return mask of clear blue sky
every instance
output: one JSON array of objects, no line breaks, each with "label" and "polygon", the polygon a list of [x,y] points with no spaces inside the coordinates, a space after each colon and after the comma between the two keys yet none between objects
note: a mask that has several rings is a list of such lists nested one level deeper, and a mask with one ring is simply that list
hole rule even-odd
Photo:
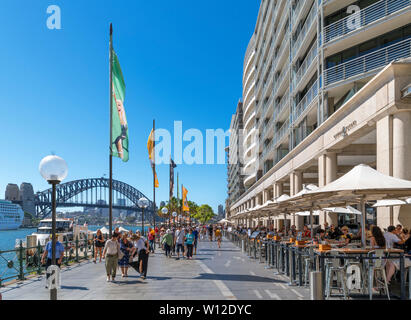
[{"label": "clear blue sky", "polygon": [[[228,129],[232,115],[242,92],[242,70],[245,51],[255,26],[260,1],[250,0],[165,1],[63,0],[2,0],[0,14],[2,50],[0,50],[1,68],[0,74],[2,150],[0,156],[0,198],[3,198],[7,183],[31,182],[37,191],[49,188],[38,173],[38,164],[43,157],[53,152],[65,159],[69,167],[68,181],[84,178],[99,177],[108,173],[109,112],[108,103],[108,54],[109,22],[114,24],[114,47],[119,57],[127,87],[125,105],[129,125],[130,161],[124,164],[119,158],[114,158],[114,178],[131,184],[152,199],[152,176],[147,155],[146,142],[154,118],[158,127],[172,131],[174,119],[183,121],[183,129],[196,128],[205,133],[206,129]],[[182,165],[177,168],[181,181],[189,190],[188,198],[200,204],[209,203],[216,211],[219,204],[224,204],[227,193],[226,165]],[[49,5],[60,5],[62,18],[62,30],[49,30],[46,25],[48,15],[46,11]],[[169,168],[166,164],[157,168],[160,187],[157,192],[157,201],[168,199]]]}]

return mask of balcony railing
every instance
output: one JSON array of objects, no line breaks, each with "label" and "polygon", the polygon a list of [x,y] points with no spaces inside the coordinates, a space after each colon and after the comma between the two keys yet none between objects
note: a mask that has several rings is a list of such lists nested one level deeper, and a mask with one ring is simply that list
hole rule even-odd
[{"label": "balcony railing", "polygon": [[299,16],[303,3],[307,0],[299,0],[296,6],[292,11],[292,17],[291,21],[292,25],[295,25],[297,17]]},{"label": "balcony railing", "polygon": [[311,87],[306,94],[294,109],[294,117],[293,115],[294,122],[298,120],[298,119],[301,115],[308,107],[318,95],[319,90],[318,89],[318,79]]},{"label": "balcony railing", "polygon": [[277,92],[281,85],[282,85],[283,81],[284,80],[286,75],[287,75],[289,71],[289,67],[288,65],[284,65],[283,69],[281,73],[276,81],[276,83],[273,90],[274,95],[277,95],[278,92]]},{"label": "balcony railing", "polygon": [[268,123],[264,126],[262,131],[261,134],[261,140],[259,141],[264,141],[267,134],[270,130],[273,130],[274,126],[274,119],[272,116]]},{"label": "balcony railing", "polygon": [[368,73],[379,69],[397,59],[411,57],[411,38],[406,39],[381,49],[375,51],[328,69],[324,71],[324,81],[325,86],[338,82],[343,81],[355,76]]},{"label": "balcony railing", "polygon": [[302,44],[304,40],[307,36],[308,31],[316,20],[317,14],[317,10],[318,6],[316,1],[314,1],[313,5],[303,26],[300,32],[296,41],[294,42],[292,52],[292,56],[295,57]]},{"label": "balcony railing", "polygon": [[324,28],[324,43],[330,42],[330,41],[344,36],[351,32],[359,29],[374,22],[390,15],[403,9],[411,6],[411,0],[381,0],[363,9],[329,25]]},{"label": "balcony railing", "polygon": [[293,80],[294,86],[293,84],[293,89],[295,89],[300,83],[302,79],[313,62],[317,56],[317,40],[313,45],[310,51],[307,55],[304,61],[297,72],[296,73]]},{"label": "balcony railing", "polygon": [[285,107],[289,101],[289,95],[287,94],[285,94],[282,98],[278,105],[275,108],[275,112],[276,116],[278,116],[283,112]]},{"label": "balcony railing", "polygon": [[272,151],[275,146],[280,142],[281,142],[290,128],[290,122],[288,118],[287,120],[277,132],[277,133],[274,134],[274,137],[268,145],[264,147],[264,148],[262,155],[263,160],[267,154],[271,151]]}]

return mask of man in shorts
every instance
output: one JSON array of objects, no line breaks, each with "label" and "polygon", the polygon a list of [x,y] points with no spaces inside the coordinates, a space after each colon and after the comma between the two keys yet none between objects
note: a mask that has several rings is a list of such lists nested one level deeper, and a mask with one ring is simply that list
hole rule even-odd
[{"label": "man in shorts", "polygon": [[221,231],[219,227],[218,226],[215,232],[215,237],[218,242],[218,247],[221,248],[221,241],[222,235]]},{"label": "man in shorts", "polygon": [[178,229],[175,234],[175,242],[177,254],[177,260],[181,259],[180,258],[180,249],[184,258],[184,243],[185,233],[183,229],[179,225]]}]

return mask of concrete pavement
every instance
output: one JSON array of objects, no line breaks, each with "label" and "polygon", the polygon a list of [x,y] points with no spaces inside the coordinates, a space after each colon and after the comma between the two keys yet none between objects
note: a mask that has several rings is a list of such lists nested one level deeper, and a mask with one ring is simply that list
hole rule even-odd
[{"label": "concrete pavement", "polygon": [[[309,299],[309,289],[289,286],[287,277],[275,276],[272,270],[264,269],[264,265],[250,259],[229,241],[224,239],[221,250],[217,246],[217,242],[200,241],[197,255],[190,261],[183,259],[178,260],[166,258],[159,248],[155,254],[150,254],[147,280],[142,280],[134,269],[129,269],[129,278],[122,278],[119,271],[115,283],[106,283],[106,277],[104,263],[85,262],[62,270],[61,274],[62,282],[62,287],[58,292],[58,299],[67,300],[237,300],[304,300]],[[45,287],[45,277],[41,276],[0,289],[4,300],[49,300],[49,292]]]}]

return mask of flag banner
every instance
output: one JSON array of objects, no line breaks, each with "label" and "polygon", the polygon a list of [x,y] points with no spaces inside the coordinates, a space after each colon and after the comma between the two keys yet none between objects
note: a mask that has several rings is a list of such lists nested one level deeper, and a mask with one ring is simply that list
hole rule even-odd
[{"label": "flag banner", "polygon": [[128,126],[124,107],[125,91],[125,83],[119,61],[116,53],[112,49],[112,89],[113,93],[112,116],[112,139],[113,139],[111,147],[112,155],[120,158],[126,163],[129,159]]},{"label": "flag banner", "polygon": [[149,136],[147,144],[148,154],[149,152],[149,158],[153,167],[154,164],[154,154],[155,150],[154,145],[154,131],[152,130]]},{"label": "flag banner", "polygon": [[169,199],[171,199],[173,198],[174,180],[174,168],[178,167],[177,166],[171,158],[170,160],[170,186]]},{"label": "flag banner", "polygon": [[155,183],[154,184],[155,188],[159,188],[159,184],[156,172],[154,170]]},{"label": "flag banner", "polygon": [[188,201],[187,200],[187,196],[188,190],[182,186],[182,195],[183,199],[182,197],[183,202],[182,207],[182,211],[187,212],[189,211]]}]

